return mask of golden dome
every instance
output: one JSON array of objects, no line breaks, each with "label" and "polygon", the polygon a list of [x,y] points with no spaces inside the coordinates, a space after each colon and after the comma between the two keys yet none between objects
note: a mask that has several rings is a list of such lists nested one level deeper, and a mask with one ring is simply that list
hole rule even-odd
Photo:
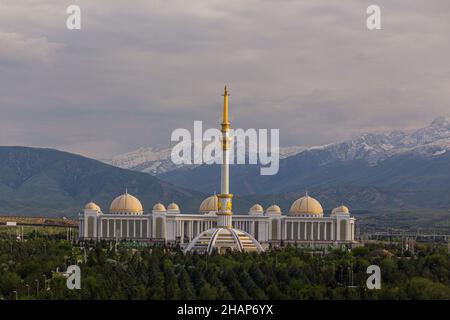
[{"label": "golden dome", "polygon": [[307,195],[296,200],[292,205],[289,213],[292,215],[312,215],[323,216],[323,209],[320,203],[315,199]]},{"label": "golden dome", "polygon": [[177,211],[181,211],[180,210],[179,206],[176,203],[172,202],[172,203],[168,205],[167,210]]},{"label": "golden dome", "polygon": [[342,206],[337,207],[332,210],[332,214],[340,213],[341,214],[349,214],[349,208],[344,205],[340,205]]},{"label": "golden dome", "polygon": [[141,202],[135,197],[131,195],[126,192],[126,193],[115,198],[112,202],[110,206],[110,213],[125,214],[142,214],[143,212],[143,208]]},{"label": "golden dome", "polygon": [[263,208],[260,204],[256,204],[252,206],[249,211],[251,213],[255,213],[259,214],[260,213],[262,214],[264,212]]},{"label": "golden dome", "polygon": [[212,211],[217,212],[218,210],[218,197],[215,195],[213,195],[203,200],[199,208],[199,212],[204,214],[208,213]]},{"label": "golden dome", "polygon": [[164,205],[160,203],[158,203],[153,206],[153,211],[166,211],[166,209]]},{"label": "golden dome", "polygon": [[272,205],[268,208],[267,208],[266,212],[268,213],[275,214],[281,214],[281,209],[278,205],[274,204]]},{"label": "golden dome", "polygon": [[93,202],[89,202],[89,203],[85,205],[85,209],[88,210],[95,210],[99,212],[101,211],[101,209],[98,205]]}]

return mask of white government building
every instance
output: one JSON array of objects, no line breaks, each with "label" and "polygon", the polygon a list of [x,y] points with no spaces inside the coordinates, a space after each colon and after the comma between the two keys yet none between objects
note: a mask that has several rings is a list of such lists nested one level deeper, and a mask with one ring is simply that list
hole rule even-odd
[{"label": "white government building", "polygon": [[177,203],[171,203],[166,207],[160,203],[155,204],[151,212],[145,212],[141,203],[137,198],[127,192],[113,200],[108,212],[103,212],[99,206],[92,202],[88,203],[79,215],[79,240],[103,240],[118,241],[123,240],[180,244],[185,252],[192,251],[211,253],[215,251],[223,252],[229,250],[262,252],[270,245],[276,246],[282,243],[317,247],[336,246],[353,246],[357,244],[355,240],[355,218],[351,216],[348,208],[343,205],[336,207],[329,216],[325,216],[321,204],[307,194],[293,202],[288,212],[283,212],[275,203],[265,210],[259,203],[252,206],[247,214],[232,214],[232,196],[229,192],[229,150],[231,139],[229,132],[230,124],[228,120],[228,92],[225,86],[222,130],[223,136],[222,144],[224,153],[221,174],[221,194],[210,196],[201,202],[198,213],[182,213]]}]

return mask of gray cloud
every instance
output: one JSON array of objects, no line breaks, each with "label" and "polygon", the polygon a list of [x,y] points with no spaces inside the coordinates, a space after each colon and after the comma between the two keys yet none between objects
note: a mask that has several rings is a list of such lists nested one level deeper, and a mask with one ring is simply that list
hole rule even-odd
[{"label": "gray cloud", "polygon": [[7,65],[11,64],[12,66],[21,65],[30,65],[42,63],[47,64],[51,63],[52,60],[58,49],[62,47],[61,44],[48,42],[45,37],[35,38],[26,38],[22,35],[17,33],[0,32],[0,65]]},{"label": "gray cloud", "polygon": [[[450,81],[449,2],[444,0],[376,1],[276,0],[218,1],[182,0],[120,1],[97,1],[15,0],[3,5],[0,14],[0,145],[24,145],[53,147],[96,157],[103,157],[133,149],[143,145],[169,144],[171,130],[181,127],[191,128],[194,120],[205,120],[207,125],[216,126],[220,116],[222,86],[226,83],[230,86],[233,125],[238,127],[279,128],[283,145],[315,145],[344,139],[365,131],[422,126],[438,115],[449,115]],[[365,10],[372,2],[381,5],[383,30],[369,32],[365,27]],[[82,8],[82,31],[70,31],[65,28],[66,7],[75,2]]]}]

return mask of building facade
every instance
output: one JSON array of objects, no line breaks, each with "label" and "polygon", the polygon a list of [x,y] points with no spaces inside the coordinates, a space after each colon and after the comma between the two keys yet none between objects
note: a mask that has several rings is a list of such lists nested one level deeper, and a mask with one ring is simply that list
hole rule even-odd
[{"label": "building facade", "polygon": [[87,204],[83,212],[79,214],[79,239],[84,240],[123,240],[163,242],[169,244],[179,244],[185,248],[185,252],[192,251],[212,253],[213,251],[224,252],[231,250],[254,252],[261,252],[270,245],[289,244],[321,246],[338,245],[355,245],[355,219],[351,216],[348,208],[344,205],[335,208],[329,216],[325,216],[321,204],[307,194],[293,202],[288,212],[283,213],[279,206],[273,204],[265,210],[258,204],[253,205],[247,214],[234,214],[232,208],[232,197],[229,188],[229,166],[230,148],[233,138],[230,134],[230,125],[228,113],[228,92],[225,86],[223,97],[223,119],[221,124],[223,160],[221,166],[221,193],[207,198],[201,203],[198,214],[181,213],[179,206],[173,202],[166,207],[160,203],[155,204],[151,212],[145,213],[139,200],[126,192],[112,201],[108,212],[104,213],[99,206],[92,202]]},{"label": "building facade", "polygon": [[[155,204],[151,212],[144,212],[140,201],[132,195],[126,193],[113,200],[108,212],[104,212],[94,203],[89,203],[79,215],[79,239],[84,240],[126,240],[156,242],[171,244],[179,243],[183,247],[203,232],[209,229],[217,227],[218,197],[214,195],[209,197],[202,202],[199,208],[199,212],[193,214],[181,213],[179,206],[173,202],[166,207],[160,203]],[[251,235],[263,246],[284,244],[311,245],[315,246],[340,245],[344,244],[355,245],[355,218],[351,216],[349,209],[345,206],[340,206],[334,209],[329,216],[325,216],[321,205],[317,200],[306,195],[294,202],[288,212],[283,213],[279,206],[273,205],[264,210],[262,206],[257,204],[250,208],[248,214],[233,214],[232,226]]]}]

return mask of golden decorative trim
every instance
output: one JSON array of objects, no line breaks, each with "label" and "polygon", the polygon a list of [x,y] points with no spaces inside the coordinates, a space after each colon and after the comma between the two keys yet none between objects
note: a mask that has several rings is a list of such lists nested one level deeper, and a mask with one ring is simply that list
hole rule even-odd
[{"label": "golden decorative trim", "polygon": [[219,198],[233,198],[233,194],[220,194],[216,196]]},{"label": "golden decorative trim", "polygon": [[220,215],[225,216],[231,216],[234,214],[231,212],[218,212],[217,215],[220,216]]}]

